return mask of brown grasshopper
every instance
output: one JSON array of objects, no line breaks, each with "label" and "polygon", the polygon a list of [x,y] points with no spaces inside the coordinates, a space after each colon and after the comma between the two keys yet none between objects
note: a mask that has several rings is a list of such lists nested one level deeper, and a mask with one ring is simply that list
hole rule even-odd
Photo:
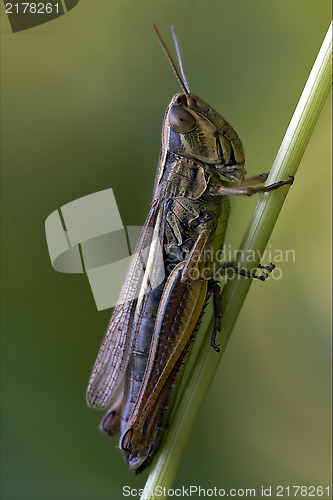
[{"label": "brown grasshopper", "polygon": [[[155,182],[152,205],[139,239],[123,286],[92,372],[87,392],[87,402],[91,407],[102,408],[108,406],[123,382],[123,389],[103,419],[101,428],[110,435],[120,433],[119,447],[123,452],[127,465],[136,472],[144,470],[153,458],[168,420],[188,351],[208,298],[213,295],[216,320],[210,343],[217,352],[216,336],[220,329],[221,299],[219,284],[215,280],[217,266],[219,276],[231,273],[264,280],[268,274],[256,275],[239,268],[231,261],[222,265],[213,258],[223,245],[229,214],[229,196],[250,196],[256,193],[268,192],[293,183],[293,177],[264,187],[268,174],[262,174],[246,179],[244,165],[245,160],[242,144],[236,132],[227,121],[201,99],[191,93],[183,73],[177,40],[174,34],[182,78],[154,24],[155,31],[183,90],[174,96],[167,107],[162,128],[162,147]],[[265,269],[273,270],[272,265]]]}]

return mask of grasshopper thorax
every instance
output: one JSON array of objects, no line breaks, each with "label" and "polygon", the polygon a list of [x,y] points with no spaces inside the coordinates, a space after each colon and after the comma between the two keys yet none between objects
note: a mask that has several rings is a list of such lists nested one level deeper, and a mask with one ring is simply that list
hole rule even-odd
[{"label": "grasshopper thorax", "polygon": [[244,163],[244,154],[242,144],[236,132],[227,121],[223,118],[212,108],[201,99],[190,93],[188,94],[175,94],[169,104],[164,119],[162,130],[162,146],[171,152],[209,164],[213,164],[220,174],[231,180],[240,180],[245,176]]}]

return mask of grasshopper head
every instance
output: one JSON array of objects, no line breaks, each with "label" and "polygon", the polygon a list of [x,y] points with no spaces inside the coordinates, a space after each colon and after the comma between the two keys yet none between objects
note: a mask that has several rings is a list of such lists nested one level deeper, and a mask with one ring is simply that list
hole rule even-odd
[{"label": "grasshopper head", "polygon": [[245,176],[244,163],[244,154],[242,144],[235,130],[212,108],[201,99],[192,94],[176,94],[172,99],[166,111],[162,131],[162,146],[174,153],[214,165],[220,174],[231,180],[240,180]]}]

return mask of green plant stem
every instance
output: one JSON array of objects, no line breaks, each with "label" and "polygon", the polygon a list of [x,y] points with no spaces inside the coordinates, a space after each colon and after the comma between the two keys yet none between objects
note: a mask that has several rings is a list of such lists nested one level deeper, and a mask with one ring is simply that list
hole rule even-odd
[{"label": "green plant stem", "polygon": [[[147,481],[141,499],[157,499],[156,487],[165,488],[165,493],[171,487],[182,455],[197,415],[203,402],[229,339],[252,280],[243,278],[231,280],[225,286],[222,293],[224,308],[221,327],[222,333],[220,343],[221,354],[219,355],[209,346],[213,322],[213,317],[205,334],[201,349],[175,411],[168,431]],[[290,175],[294,176],[332,84],[332,24],[331,24],[322,45],[279,150],[266,184],[287,179]],[[267,244],[289,189],[287,186],[276,191],[261,195],[242,241],[240,265],[245,268],[252,268],[255,264],[246,262],[246,255],[262,255]]]}]

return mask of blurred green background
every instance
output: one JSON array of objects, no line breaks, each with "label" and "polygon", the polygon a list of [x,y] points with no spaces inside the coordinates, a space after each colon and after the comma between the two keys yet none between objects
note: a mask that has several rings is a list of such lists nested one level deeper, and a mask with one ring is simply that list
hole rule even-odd
[{"label": "blurred green background", "polygon": [[[150,25],[154,20],[173,51],[169,26],[175,24],[181,46],[185,69],[191,90],[215,108],[235,127],[244,144],[249,175],[269,170],[331,19],[331,4],[327,0],[297,1],[81,1],[69,14],[37,28],[13,34],[6,16],[2,16],[2,283],[2,499],[121,499],[123,485],[142,488],[149,471],[135,477],[125,466],[115,439],[104,436],[98,429],[102,414],[85,406],[85,388],[111,311],[97,312],[86,276],[61,274],[52,270],[45,241],[44,220],[60,206],[85,195],[113,187],[124,225],[142,225],[148,212],[159,151],[161,126],[165,109],[172,95],[180,90]],[[283,279],[253,284],[215,379],[193,431],[174,484],[224,488],[258,488],[262,486],[328,485],[330,477],[331,342],[330,337],[330,210],[331,110],[328,98],[270,242],[271,249],[295,250],[296,260],[282,263]],[[238,245],[256,202],[252,199],[236,199],[233,204],[227,243]]]}]

